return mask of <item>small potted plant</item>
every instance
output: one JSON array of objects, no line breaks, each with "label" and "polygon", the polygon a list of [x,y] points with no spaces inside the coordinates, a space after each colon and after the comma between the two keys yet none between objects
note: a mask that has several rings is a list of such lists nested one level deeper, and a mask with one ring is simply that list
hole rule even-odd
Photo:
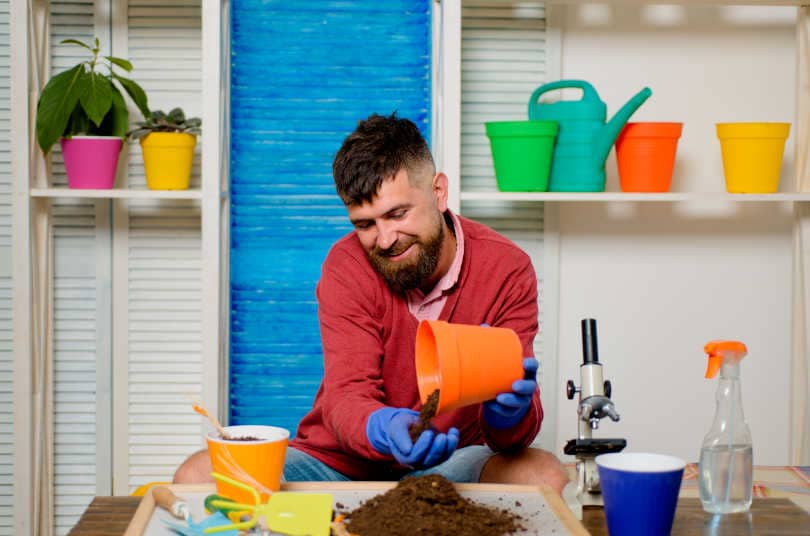
[{"label": "small potted plant", "polygon": [[197,136],[201,134],[201,120],[197,118],[186,118],[184,111],[178,107],[173,109],[167,114],[159,110],[150,112],[145,121],[136,123],[139,127],[129,133],[131,139],[139,139],[143,154],[144,164],[147,186],[154,190],[183,190],[189,187],[194,150]]},{"label": "small potted plant", "polygon": [[97,37],[92,47],[75,39],[62,40],[61,44],[73,44],[87,49],[91,53],[91,58],[53,76],[42,90],[37,104],[36,133],[38,144],[46,155],[58,140],[61,144],[69,186],[73,188],[109,189],[113,187],[118,160],[129,123],[129,111],[120,87],[131,99],[145,117],[149,112],[146,94],[137,83],[116,73],[116,67],[128,72],[132,70],[132,64],[124,59],[111,56],[99,56],[100,46]]}]

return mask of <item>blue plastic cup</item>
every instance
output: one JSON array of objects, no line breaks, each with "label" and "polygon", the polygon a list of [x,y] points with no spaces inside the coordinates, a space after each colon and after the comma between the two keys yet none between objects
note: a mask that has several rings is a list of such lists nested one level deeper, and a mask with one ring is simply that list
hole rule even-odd
[{"label": "blue plastic cup", "polygon": [[661,454],[621,452],[601,455],[595,458],[598,470],[608,531],[611,536],[643,535],[648,536],[669,536],[672,527],[685,465],[684,461],[675,457]]}]

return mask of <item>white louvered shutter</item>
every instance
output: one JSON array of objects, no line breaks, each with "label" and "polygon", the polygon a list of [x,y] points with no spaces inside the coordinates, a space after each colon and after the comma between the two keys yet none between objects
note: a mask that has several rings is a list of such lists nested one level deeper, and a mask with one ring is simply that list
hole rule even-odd
[{"label": "white louvered shutter", "polygon": [[[52,205],[54,248],[53,276],[54,420],[54,525],[56,535],[67,534],[94,496],[105,491],[97,488],[98,458],[108,453],[97,453],[97,432],[110,424],[98,413],[96,373],[99,359],[109,359],[109,355],[99,356],[96,343],[98,338],[97,321],[108,315],[108,311],[99,311],[101,304],[97,301],[96,260],[98,244],[96,237],[96,208],[94,202],[86,200],[54,199]],[[51,4],[51,75],[63,71],[86,57],[86,51],[74,45],[60,45],[61,40],[71,38],[91,43],[94,36],[93,1],[53,0]],[[54,185],[66,185],[66,177],[58,143],[53,150]]]},{"label": "white louvered shutter", "polygon": [[[147,482],[171,480],[174,471],[183,459],[201,446],[201,417],[192,411],[189,395],[199,395],[202,382],[201,337],[201,271],[200,204],[192,201],[177,202],[129,201],[128,272],[129,364],[127,415],[114,415],[128,423],[128,491]],[[201,0],[130,0],[128,10],[128,57],[134,65],[132,76],[146,91],[151,109],[161,109],[165,112],[176,106],[182,107],[188,116],[199,116],[201,111]],[[130,187],[145,188],[142,156],[138,142],[130,143],[128,172]],[[200,142],[197,143],[192,176],[192,188],[200,186]]]},{"label": "white louvered shutter", "polygon": [[11,262],[11,165],[10,142],[10,77],[9,0],[0,0],[0,536],[12,535],[13,467],[14,460],[12,452],[13,434],[12,369],[12,322],[11,309],[12,305]]},{"label": "white louvered shutter", "polygon": [[[461,191],[497,192],[497,188],[490,148],[484,125],[488,121],[527,120],[528,99],[535,88],[549,80],[548,43],[545,8],[543,2],[463,0],[462,4],[461,35]],[[498,201],[463,201],[461,209],[464,215],[489,225],[514,241],[531,256],[538,275],[540,329],[535,342],[535,353],[540,363],[539,380],[543,379],[544,359],[542,353],[544,289],[542,267],[544,213],[542,204]],[[547,412],[554,411],[550,401],[543,401]]]}]

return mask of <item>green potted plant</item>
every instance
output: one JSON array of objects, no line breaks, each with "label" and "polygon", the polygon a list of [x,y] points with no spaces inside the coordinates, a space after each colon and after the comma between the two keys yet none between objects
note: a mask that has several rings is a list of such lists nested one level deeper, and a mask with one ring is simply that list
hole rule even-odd
[{"label": "green potted plant", "polygon": [[201,120],[197,118],[186,118],[184,111],[178,107],[173,109],[167,114],[159,110],[153,111],[146,117],[146,121],[136,123],[139,127],[128,134],[133,139],[138,139],[142,148],[147,186],[151,189],[160,190],[180,190],[189,188],[194,149],[197,136],[201,134]]},{"label": "green potted plant", "polygon": [[74,188],[113,188],[119,154],[128,129],[129,113],[121,87],[145,116],[149,113],[146,94],[137,83],[116,73],[116,67],[127,72],[132,71],[132,64],[127,60],[111,56],[99,56],[100,45],[97,37],[92,46],[74,39],[62,40],[61,44],[73,44],[88,50],[91,57],[68,69],[53,76],[42,90],[37,104],[36,123],[36,137],[39,145],[46,155],[57,141],[61,143],[69,187]]}]

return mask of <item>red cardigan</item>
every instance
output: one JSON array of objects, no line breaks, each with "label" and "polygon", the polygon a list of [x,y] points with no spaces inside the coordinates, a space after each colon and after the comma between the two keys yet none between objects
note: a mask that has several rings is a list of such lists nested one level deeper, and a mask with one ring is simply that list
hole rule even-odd
[{"label": "red cardigan", "polygon": [[[414,349],[417,320],[410,314],[405,297],[392,293],[370,264],[355,234],[350,232],[332,247],[323,265],[317,293],[325,369],[312,409],[302,420],[291,446],[313,456],[338,471],[356,480],[388,480],[400,478],[408,469],[401,466],[390,456],[379,454],[368,442],[365,431],[368,415],[384,406],[411,408],[417,410],[421,407],[414,368]],[[538,328],[537,287],[536,275],[528,255],[506,238],[486,226],[460,217],[464,238],[464,257],[457,285],[451,290],[439,319],[455,323],[511,327],[520,336],[525,356],[534,356],[532,345]],[[442,432],[455,425],[460,431],[459,447],[485,443],[496,451],[527,447],[539,431],[543,415],[539,394],[536,390],[531,410],[518,426],[504,430],[492,430],[481,417],[481,403],[436,416],[432,422]]]}]

